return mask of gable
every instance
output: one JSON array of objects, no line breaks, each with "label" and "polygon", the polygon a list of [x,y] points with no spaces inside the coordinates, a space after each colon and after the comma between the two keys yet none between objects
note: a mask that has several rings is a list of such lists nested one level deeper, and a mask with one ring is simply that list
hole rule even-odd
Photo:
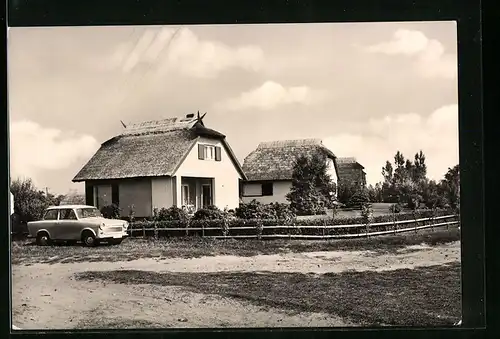
[{"label": "gable", "polygon": [[[178,167],[172,174],[173,175],[201,177],[213,177],[216,175],[227,175],[236,176],[240,179],[245,179],[245,176],[238,161],[227,143],[224,139],[219,139],[207,137],[198,137],[195,142]],[[213,159],[208,158],[204,158],[203,150],[205,146],[209,146],[213,147],[213,151],[217,152],[217,159],[215,153],[213,155]]]}]

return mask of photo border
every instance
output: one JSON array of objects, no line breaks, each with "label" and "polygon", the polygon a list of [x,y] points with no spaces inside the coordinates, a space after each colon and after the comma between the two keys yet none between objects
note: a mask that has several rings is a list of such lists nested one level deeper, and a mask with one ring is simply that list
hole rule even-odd
[{"label": "photo border", "polygon": [[[13,336],[33,337],[42,335],[54,338],[72,335],[79,337],[113,337],[120,338],[145,337],[158,338],[177,335],[205,336],[210,333],[217,335],[246,337],[256,335],[264,337],[287,336],[320,338],[332,335],[359,337],[370,337],[377,333],[386,336],[441,338],[448,336],[475,337],[483,333],[486,324],[485,315],[485,241],[483,141],[482,86],[481,61],[481,13],[480,3],[430,0],[420,1],[324,1],[198,1],[124,0],[113,1],[95,0],[69,1],[39,0],[9,0],[7,8],[8,27],[61,26],[157,25],[176,24],[229,24],[274,23],[415,21],[442,21],[453,20],[457,21],[458,55],[459,122],[461,194],[462,306],[463,326],[458,328],[426,329],[389,327],[385,328],[367,328],[229,329],[102,330],[43,331],[14,331]],[[1,123],[4,140],[2,151],[6,160],[4,183],[1,187],[0,202],[8,206],[9,186],[8,135],[9,115],[3,114]],[[10,285],[11,277],[9,228],[4,227],[0,235],[0,248],[4,249],[1,265],[9,275],[2,274],[2,281]],[[4,288],[4,300],[10,300],[7,308],[1,307],[1,338],[3,333],[10,333],[11,306],[11,289]],[[2,214],[4,226],[9,224],[9,218],[6,213]],[[7,97],[4,111],[8,112]]]}]

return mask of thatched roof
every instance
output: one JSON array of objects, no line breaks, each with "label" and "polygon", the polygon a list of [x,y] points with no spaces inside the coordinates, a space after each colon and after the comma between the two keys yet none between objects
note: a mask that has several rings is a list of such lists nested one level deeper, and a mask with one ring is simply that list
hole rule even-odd
[{"label": "thatched roof", "polygon": [[249,181],[258,181],[291,180],[292,178],[294,163],[297,156],[304,155],[309,156],[318,151],[324,152],[329,158],[333,159],[336,167],[336,158],[334,154],[322,144],[321,139],[301,139],[299,140],[289,140],[266,142],[260,143],[257,148],[246,157],[243,165],[243,169]]},{"label": "thatched roof", "polygon": [[124,128],[123,133],[110,139],[102,144],[100,148],[95,154],[73,179],[74,182],[93,180],[167,176],[172,176],[193,147],[200,136],[209,137],[221,140],[223,144],[243,178],[245,177],[240,165],[226,141],[223,134],[205,127],[199,116],[186,119],[173,118],[156,121],[149,121],[128,125]]},{"label": "thatched roof", "polygon": [[359,162],[357,162],[356,158],[352,157],[341,157],[337,158],[337,161],[339,168],[357,168],[364,169],[364,165],[363,167]]}]

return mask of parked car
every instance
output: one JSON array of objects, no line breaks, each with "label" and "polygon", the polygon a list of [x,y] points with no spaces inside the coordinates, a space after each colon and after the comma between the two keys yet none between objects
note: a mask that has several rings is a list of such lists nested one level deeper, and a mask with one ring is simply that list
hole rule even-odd
[{"label": "parked car", "polygon": [[29,238],[36,238],[37,245],[48,245],[55,241],[65,241],[75,243],[81,240],[85,246],[96,246],[102,241],[112,244],[119,244],[128,236],[127,231],[129,226],[128,222],[123,220],[109,219],[104,218],[96,207],[84,205],[64,205],[60,206],[49,207],[46,211],[42,220],[29,222],[28,223]]}]

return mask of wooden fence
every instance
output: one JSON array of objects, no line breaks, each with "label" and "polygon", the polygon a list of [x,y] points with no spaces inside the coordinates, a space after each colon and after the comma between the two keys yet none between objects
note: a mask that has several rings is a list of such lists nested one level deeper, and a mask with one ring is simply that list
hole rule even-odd
[{"label": "wooden fence", "polygon": [[[368,237],[372,236],[394,234],[413,231],[414,232],[425,229],[432,229],[442,227],[459,226],[458,215],[448,215],[444,216],[377,223],[370,224],[332,225],[304,226],[285,225],[277,226],[262,226],[260,230],[254,226],[228,227],[228,234],[224,235],[221,227],[200,227],[166,228],[153,227],[133,228],[128,230],[131,237],[138,236],[146,237],[160,235],[170,237],[196,235],[207,238],[235,238],[250,239],[254,238],[265,239],[331,239]],[[303,233],[321,233],[319,234],[301,234]],[[328,234],[337,232],[339,234]],[[207,235],[216,233],[218,235]]]}]

